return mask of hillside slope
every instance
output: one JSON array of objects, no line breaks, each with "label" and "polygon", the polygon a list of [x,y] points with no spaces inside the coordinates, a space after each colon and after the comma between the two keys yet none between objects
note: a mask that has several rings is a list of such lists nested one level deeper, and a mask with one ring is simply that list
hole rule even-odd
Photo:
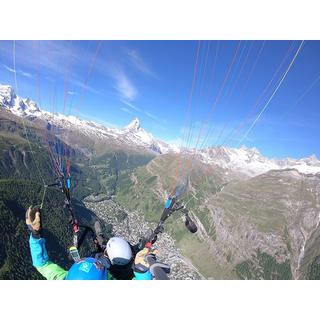
[{"label": "hillside slope", "polygon": [[[304,175],[295,170],[276,170],[248,179],[232,177],[222,168],[216,167],[209,172],[198,164],[181,176],[188,177],[188,194],[183,197],[200,229],[196,236],[188,234],[183,228],[181,222],[172,219],[166,229],[175,238],[177,246],[181,248],[183,253],[191,259],[193,264],[208,278],[272,279],[305,279],[310,277],[311,267],[313,268],[312,274],[316,275],[320,243],[319,235],[320,183],[320,175]],[[172,183],[174,175],[172,169],[178,159],[162,156],[153,160],[144,168],[139,168],[129,177],[123,177],[122,187],[117,194],[118,201],[133,209],[140,210],[150,222],[159,219],[162,210],[164,193]]]}]

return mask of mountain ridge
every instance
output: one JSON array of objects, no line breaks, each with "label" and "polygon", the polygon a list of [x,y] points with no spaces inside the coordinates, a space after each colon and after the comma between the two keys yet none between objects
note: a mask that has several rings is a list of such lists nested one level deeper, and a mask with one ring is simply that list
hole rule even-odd
[{"label": "mountain ridge", "polygon": [[264,156],[255,148],[249,148],[242,146],[239,148],[234,148],[223,146],[215,146],[200,150],[190,149],[181,149],[176,146],[154,138],[152,134],[143,129],[138,118],[134,118],[128,125],[121,129],[115,128],[109,128],[104,125],[98,123],[90,120],[84,120],[72,115],[67,116],[60,113],[55,114],[41,109],[36,102],[28,98],[21,98],[16,95],[12,87],[8,85],[0,85],[0,105],[14,114],[20,117],[25,117],[29,119],[41,119],[45,121],[49,124],[67,130],[80,132],[88,137],[103,141],[107,139],[116,141],[116,143],[143,148],[150,152],[157,154],[176,153],[184,153],[193,158],[198,158],[202,163],[213,165],[217,165],[225,169],[240,173],[250,177],[256,176],[272,170],[295,169],[302,173],[309,174],[315,174],[320,173],[320,161],[313,155],[300,159],[294,159],[289,157],[282,159],[270,159]]},{"label": "mountain ridge", "polygon": [[47,122],[51,125],[69,130],[77,130],[90,137],[94,136],[96,139],[100,139],[110,138],[118,140],[129,145],[132,144],[148,149],[153,152],[160,154],[171,152],[177,152],[177,148],[154,138],[153,135],[147,132],[141,127],[138,119],[136,118],[128,125],[122,129],[110,128],[96,122],[89,120],[83,120],[73,115],[64,115],[60,113],[55,114],[41,109],[34,101],[28,98],[21,98],[16,95],[12,87],[8,85],[0,85],[0,105],[14,114],[20,117],[41,119]]}]

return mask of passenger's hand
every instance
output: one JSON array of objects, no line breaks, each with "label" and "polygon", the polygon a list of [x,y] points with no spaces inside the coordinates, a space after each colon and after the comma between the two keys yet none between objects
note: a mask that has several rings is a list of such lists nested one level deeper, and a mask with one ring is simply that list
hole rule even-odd
[{"label": "passenger's hand", "polygon": [[29,230],[34,238],[40,238],[41,236],[41,226],[40,209],[36,208],[32,208],[31,205],[26,212],[26,223]]},{"label": "passenger's hand", "polygon": [[147,257],[150,255],[154,256],[159,252],[156,250],[150,250],[149,248],[145,248],[140,251],[137,254],[135,258],[134,265],[134,271],[142,273],[149,271],[150,265],[147,260]]}]

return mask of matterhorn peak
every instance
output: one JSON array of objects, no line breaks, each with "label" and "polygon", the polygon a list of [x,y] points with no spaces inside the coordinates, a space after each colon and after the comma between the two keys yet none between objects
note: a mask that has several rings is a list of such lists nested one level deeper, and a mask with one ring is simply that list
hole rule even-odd
[{"label": "matterhorn peak", "polygon": [[126,126],[126,129],[137,131],[140,127],[140,122],[138,118],[136,118],[130,122],[129,125]]}]

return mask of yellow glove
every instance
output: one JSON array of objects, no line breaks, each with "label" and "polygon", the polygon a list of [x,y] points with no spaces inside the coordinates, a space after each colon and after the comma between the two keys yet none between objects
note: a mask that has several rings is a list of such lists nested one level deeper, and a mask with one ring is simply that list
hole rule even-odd
[{"label": "yellow glove", "polygon": [[39,208],[33,208],[30,206],[26,212],[26,223],[29,230],[32,234],[34,238],[40,238],[41,236],[41,223],[40,212]]},{"label": "yellow glove", "polygon": [[137,253],[137,254],[134,261],[134,270],[138,272],[142,272],[143,273],[149,270],[150,266],[150,265],[146,259],[147,256],[150,255],[154,255],[154,256],[159,252],[156,250],[152,250],[152,252],[149,248],[145,248],[141,250]]}]

